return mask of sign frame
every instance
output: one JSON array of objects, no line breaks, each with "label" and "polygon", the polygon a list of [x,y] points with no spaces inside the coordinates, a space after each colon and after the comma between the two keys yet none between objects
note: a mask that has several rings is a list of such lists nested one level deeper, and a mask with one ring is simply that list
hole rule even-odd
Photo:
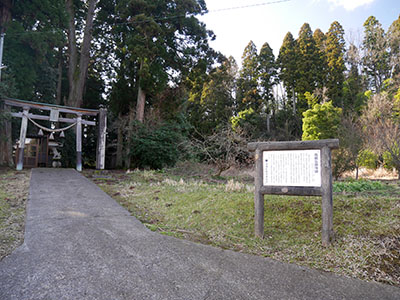
[{"label": "sign frame", "polygon": [[[330,245],[334,237],[333,224],[333,204],[331,156],[331,150],[339,147],[339,139],[326,139],[328,140],[304,141],[280,142],[257,142],[248,144],[248,150],[255,153],[255,194],[254,198],[255,210],[255,235],[260,238],[264,238],[264,195],[268,194],[281,195],[318,196],[322,196],[322,244],[326,246]],[[290,150],[320,150],[321,176],[321,187],[298,186],[278,185],[263,185],[263,152],[268,151],[288,151]]]}]

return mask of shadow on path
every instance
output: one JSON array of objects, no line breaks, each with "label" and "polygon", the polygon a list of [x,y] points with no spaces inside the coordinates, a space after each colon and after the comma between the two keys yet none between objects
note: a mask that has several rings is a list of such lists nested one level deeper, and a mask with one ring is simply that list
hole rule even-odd
[{"label": "shadow on path", "polygon": [[365,282],[338,276],[268,259],[215,248],[153,233],[146,228],[93,183],[72,169],[33,169],[28,200],[25,240],[24,244],[13,253],[0,262],[0,299],[188,299],[400,299],[400,289],[386,285]]}]

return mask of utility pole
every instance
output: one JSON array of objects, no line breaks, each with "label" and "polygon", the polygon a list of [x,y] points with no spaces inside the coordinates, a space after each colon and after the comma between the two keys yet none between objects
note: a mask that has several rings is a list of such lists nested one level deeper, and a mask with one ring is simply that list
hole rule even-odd
[{"label": "utility pole", "polygon": [[1,80],[1,72],[4,67],[2,63],[3,53],[3,49],[5,33],[2,33],[0,36],[0,82]]}]

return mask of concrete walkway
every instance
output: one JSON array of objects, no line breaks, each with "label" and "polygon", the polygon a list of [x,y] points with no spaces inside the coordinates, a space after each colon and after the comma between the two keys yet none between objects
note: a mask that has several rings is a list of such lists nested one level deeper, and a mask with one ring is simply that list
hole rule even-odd
[{"label": "concrete walkway", "polygon": [[21,247],[0,262],[0,299],[167,299],[400,299],[400,289],[386,285],[365,282],[338,276],[264,258],[232,252],[160,235],[150,231],[89,180],[72,169],[34,169],[32,173],[27,215],[25,241]]}]

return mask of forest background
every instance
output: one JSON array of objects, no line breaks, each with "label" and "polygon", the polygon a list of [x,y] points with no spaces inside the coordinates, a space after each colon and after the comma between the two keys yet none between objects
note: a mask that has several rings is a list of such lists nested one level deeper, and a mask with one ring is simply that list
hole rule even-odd
[{"label": "forest background", "polygon": [[[337,178],[345,171],[362,167],[375,168],[380,165],[390,169],[400,170],[400,149],[398,143],[400,136],[400,15],[386,31],[373,15],[363,23],[364,34],[359,40],[345,42],[343,26],[335,20],[326,33],[312,28],[306,23],[301,27],[297,39],[288,31],[276,57],[267,41],[259,50],[251,40],[244,50],[240,68],[235,60],[212,49],[209,44],[216,36],[198,18],[207,11],[205,0],[84,0],[6,0],[1,3],[0,31],[5,34],[3,64],[7,67],[1,70],[0,96],[61,105],[90,108],[107,107],[108,113],[107,167],[142,168],[161,168],[173,165],[179,160],[188,159],[210,162],[218,166],[218,174],[233,165],[248,164],[251,160],[246,149],[247,141],[261,141],[339,138],[342,146],[334,155],[334,174]],[[90,128],[85,128],[83,156],[87,167],[93,166],[95,158],[96,132]],[[69,131],[64,142],[63,166],[73,166],[75,157],[74,133]],[[1,147],[0,164],[7,165],[13,163],[4,150],[7,140],[17,140],[18,130],[13,130],[13,137],[0,126]],[[4,122],[11,117],[1,112],[0,121]],[[13,120],[13,128],[17,129],[19,120]]]}]

